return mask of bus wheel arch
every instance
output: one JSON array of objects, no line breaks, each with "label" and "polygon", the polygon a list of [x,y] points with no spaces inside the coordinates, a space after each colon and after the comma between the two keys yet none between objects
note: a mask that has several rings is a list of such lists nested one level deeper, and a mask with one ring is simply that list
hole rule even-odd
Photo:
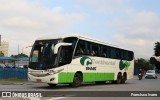
[{"label": "bus wheel arch", "polygon": [[83,82],[83,73],[80,71],[78,71],[74,74],[78,74],[77,73],[81,75],[82,79]]},{"label": "bus wheel arch", "polygon": [[73,79],[73,81],[70,85],[73,87],[79,87],[81,84],[83,80],[83,75],[81,71],[77,71],[74,76]]}]

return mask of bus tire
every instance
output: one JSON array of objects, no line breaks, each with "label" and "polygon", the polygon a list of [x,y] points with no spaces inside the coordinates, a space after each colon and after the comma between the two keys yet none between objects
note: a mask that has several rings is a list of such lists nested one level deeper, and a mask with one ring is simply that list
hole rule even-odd
[{"label": "bus tire", "polygon": [[125,83],[126,79],[125,81],[124,77],[122,77],[121,84],[125,84]]},{"label": "bus tire", "polygon": [[122,80],[122,75],[119,73],[117,77],[116,83],[119,84],[121,84]]},{"label": "bus tire", "polygon": [[128,74],[124,73],[121,81],[122,84],[125,84],[125,82],[127,79],[127,75]]},{"label": "bus tire", "polygon": [[57,86],[57,84],[53,84],[49,83],[47,84],[51,87],[53,87]]},{"label": "bus tire", "polygon": [[73,87],[79,87],[80,86],[82,82],[82,78],[81,74],[77,73],[76,73],[73,80],[73,83],[69,84]]}]

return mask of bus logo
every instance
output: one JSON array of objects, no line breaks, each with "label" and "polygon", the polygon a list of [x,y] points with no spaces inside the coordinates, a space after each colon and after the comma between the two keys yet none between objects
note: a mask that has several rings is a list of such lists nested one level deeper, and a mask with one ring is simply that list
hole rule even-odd
[{"label": "bus logo", "polygon": [[130,62],[126,61],[122,61],[122,59],[119,64],[120,71],[121,69],[122,71],[125,67],[127,70],[130,65]]},{"label": "bus logo", "polygon": [[87,56],[83,56],[80,60],[81,65],[87,66],[92,65],[92,59]]}]

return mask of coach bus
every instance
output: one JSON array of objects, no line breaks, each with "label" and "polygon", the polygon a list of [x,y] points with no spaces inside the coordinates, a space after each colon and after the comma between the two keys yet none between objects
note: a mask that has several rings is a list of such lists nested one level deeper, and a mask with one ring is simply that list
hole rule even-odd
[{"label": "coach bus", "polygon": [[58,84],[70,84],[71,86],[76,87],[80,86],[82,82],[94,82],[97,84],[104,84],[107,82],[105,81],[110,81],[114,83],[121,84],[125,83],[126,80],[129,79],[133,78],[134,66],[134,54],[132,51],[125,49],[121,48],[117,46],[94,39],[83,35],[71,34],[66,34],[68,35],[64,35],[57,37],[56,37],[40,38],[36,40],[32,48],[30,56],[28,72],[28,79],[31,81],[41,83],[46,83],[51,86],[55,86]]}]

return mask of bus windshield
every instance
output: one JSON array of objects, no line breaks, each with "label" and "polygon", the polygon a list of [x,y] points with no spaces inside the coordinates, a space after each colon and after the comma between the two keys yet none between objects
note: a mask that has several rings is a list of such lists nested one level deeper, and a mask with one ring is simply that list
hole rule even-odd
[{"label": "bus windshield", "polygon": [[[78,39],[75,37],[69,37],[62,39],[46,40],[39,40],[35,41],[35,42],[32,49],[30,57],[29,68],[36,70],[45,70],[54,68],[65,65],[71,63],[74,50],[75,47]],[[55,49],[56,44],[61,43],[59,42],[64,43],[70,43],[73,45],[69,46],[61,46],[58,50],[58,54],[55,54],[54,47]]]},{"label": "bus windshield", "polygon": [[54,68],[56,64],[56,55],[54,55],[54,49],[55,45],[61,40],[56,39],[58,40],[47,40],[37,41],[35,42],[31,52],[30,59],[29,67],[32,69],[40,70],[44,70]]}]

